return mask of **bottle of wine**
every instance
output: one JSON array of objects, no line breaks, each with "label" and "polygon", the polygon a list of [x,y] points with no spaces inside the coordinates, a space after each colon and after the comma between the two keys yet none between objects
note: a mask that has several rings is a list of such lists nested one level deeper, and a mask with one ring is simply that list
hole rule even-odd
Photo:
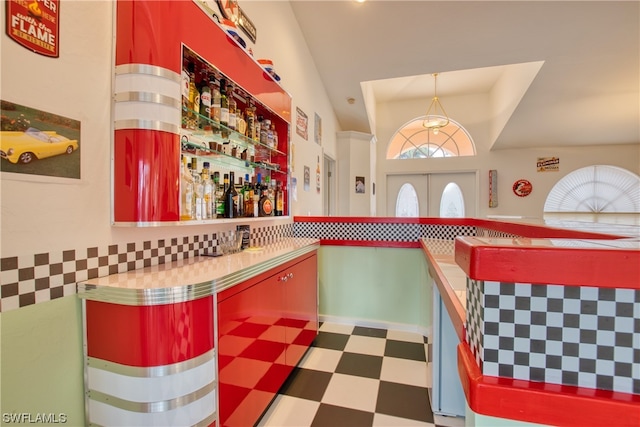
[{"label": "bottle of wine", "polygon": [[224,197],[225,206],[224,209],[224,218],[237,218],[237,210],[238,194],[235,187],[232,183],[234,179],[234,172],[230,172],[229,174],[224,174],[225,187],[226,189]]},{"label": "bottle of wine", "polygon": [[213,176],[214,185],[215,189],[216,209],[216,218],[223,218],[225,209],[224,208],[224,200],[225,188],[223,184],[224,183],[220,183],[220,172],[216,171]]},{"label": "bottle of wine", "polygon": [[220,79],[220,94],[221,98],[220,119],[220,124],[225,127],[222,130],[222,134],[223,138],[228,138],[228,133],[227,129],[229,126],[229,101],[227,96],[226,79]]},{"label": "bottle of wine", "polygon": [[234,184],[236,185],[237,199],[236,203],[237,209],[237,217],[243,217],[245,216],[244,209],[244,197],[243,188],[242,177],[238,177],[238,184]]},{"label": "bottle of wine", "polygon": [[284,194],[283,189],[280,183],[281,182],[276,181],[276,199],[275,216],[283,216],[284,214]]}]

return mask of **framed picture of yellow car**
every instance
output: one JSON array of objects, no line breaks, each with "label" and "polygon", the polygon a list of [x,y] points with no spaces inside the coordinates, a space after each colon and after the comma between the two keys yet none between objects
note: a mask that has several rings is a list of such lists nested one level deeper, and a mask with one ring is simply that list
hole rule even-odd
[{"label": "framed picture of yellow car", "polygon": [[80,179],[81,166],[80,145],[80,121],[52,113],[35,109],[5,100],[0,100],[0,171],[21,174],[46,176],[76,179]]}]

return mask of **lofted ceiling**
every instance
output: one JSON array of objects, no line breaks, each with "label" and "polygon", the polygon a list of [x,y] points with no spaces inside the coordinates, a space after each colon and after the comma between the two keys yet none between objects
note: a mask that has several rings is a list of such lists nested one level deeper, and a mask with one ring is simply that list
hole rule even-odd
[{"label": "lofted ceiling", "polygon": [[433,94],[433,73],[438,73],[438,94],[446,108],[446,96],[487,93],[495,106],[490,121],[492,149],[613,144],[636,144],[640,142],[640,2],[636,1],[426,1],[368,0],[362,4],[353,0],[331,1],[294,0],[290,3],[336,114],[341,129],[376,134],[371,127],[374,104],[418,97],[425,98],[425,110]]}]

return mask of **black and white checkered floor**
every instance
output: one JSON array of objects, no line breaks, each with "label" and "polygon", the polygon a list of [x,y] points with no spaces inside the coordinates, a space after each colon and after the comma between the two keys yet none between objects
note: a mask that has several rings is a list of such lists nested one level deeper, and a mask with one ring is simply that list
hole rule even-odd
[{"label": "black and white checkered floor", "polygon": [[279,394],[265,413],[258,425],[266,427],[273,426],[434,426],[434,418],[430,405],[428,389],[431,385],[427,364],[428,346],[424,337],[416,333],[362,327],[323,322],[314,343],[282,388]]}]

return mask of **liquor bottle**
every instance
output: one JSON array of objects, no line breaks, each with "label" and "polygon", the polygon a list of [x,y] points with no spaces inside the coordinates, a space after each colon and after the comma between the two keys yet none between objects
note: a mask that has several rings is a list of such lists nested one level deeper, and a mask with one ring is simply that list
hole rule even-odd
[{"label": "liquor bottle", "polygon": [[213,184],[209,173],[209,169],[210,165],[209,162],[204,162],[202,172],[202,178],[204,189],[204,210],[203,219],[211,219],[215,218],[215,197],[214,193]]},{"label": "liquor bottle", "polygon": [[240,110],[238,108],[237,113],[236,121],[237,125],[237,132],[245,136],[247,135],[247,122],[244,117],[244,113]]},{"label": "liquor bottle", "polygon": [[284,214],[284,192],[282,187],[278,181],[276,181],[276,199],[275,216],[283,216]]},{"label": "liquor bottle", "polygon": [[220,181],[220,172],[216,171],[213,178],[215,191],[216,209],[216,217],[220,218],[224,217],[224,210],[225,212],[224,203],[224,198],[225,190],[224,186]]},{"label": "liquor bottle", "polygon": [[275,123],[272,122],[269,136],[271,139],[271,148],[278,150],[278,135],[275,128]]},{"label": "liquor bottle", "polygon": [[254,204],[253,199],[253,188],[251,183],[249,179],[249,174],[245,174],[245,178],[243,190],[244,202],[244,217],[254,217],[253,204]]},{"label": "liquor bottle", "polygon": [[220,83],[221,104],[220,115],[220,124],[225,127],[222,130],[222,134],[223,138],[228,138],[228,132],[226,129],[229,125],[229,102],[226,91],[226,80],[221,78]]},{"label": "liquor bottle", "polygon": [[[193,62],[189,62],[188,66],[189,80],[188,107],[188,113],[187,113],[189,120],[188,127],[195,130],[196,124],[196,116],[195,112],[199,110],[199,94],[195,82],[195,65]],[[196,110],[196,102],[198,105],[198,110]]]},{"label": "liquor bottle", "polygon": [[274,143],[274,124],[273,126],[270,120],[265,120],[267,129],[266,128],[267,136],[267,144],[269,148],[275,148]]},{"label": "liquor bottle", "polygon": [[183,67],[182,70],[181,75],[182,109],[182,127],[185,128],[187,127],[187,121],[189,102],[189,94],[190,80],[187,60],[186,62],[186,58],[183,63]]},{"label": "liquor bottle", "polygon": [[255,121],[255,132],[254,130],[255,136],[255,140],[259,142],[261,142],[261,135],[262,123],[264,119],[262,115],[258,115],[256,120]]},{"label": "liquor bottle", "polygon": [[268,185],[263,185],[261,189],[261,195],[258,203],[259,215],[261,217],[272,216],[273,212],[273,202],[269,194]]},{"label": "liquor bottle", "polygon": [[[253,217],[257,217],[259,213],[258,205],[260,201],[260,187],[255,180],[255,176],[254,179],[250,186],[253,188]],[[258,181],[260,178],[260,174],[258,174]]]},{"label": "liquor bottle", "polygon": [[237,205],[238,195],[234,185],[232,183],[234,179],[234,172],[230,172],[229,174],[224,174],[224,182],[225,188],[224,203],[225,201],[224,216],[226,218],[237,218]]},{"label": "liquor bottle", "polygon": [[257,180],[254,184],[253,186],[254,190],[253,195],[253,200],[254,204],[253,209],[254,217],[256,217],[260,216],[259,213],[259,201],[261,197],[261,175],[259,172],[257,175]]},{"label": "liquor bottle", "polygon": [[247,137],[253,140],[255,140],[255,107],[251,104],[245,111],[246,120],[247,124]]},{"label": "liquor bottle", "polygon": [[268,146],[268,130],[270,127],[270,120],[268,119],[263,119],[260,124],[260,143]]},{"label": "liquor bottle", "polygon": [[238,195],[236,204],[237,208],[237,216],[239,217],[243,217],[245,216],[244,211],[244,197],[243,188],[242,177],[238,177],[238,184],[236,184],[236,191]]},{"label": "liquor bottle", "polygon": [[200,96],[200,107],[199,112],[202,117],[199,118],[201,123],[200,127],[202,128],[209,125],[209,120],[211,112],[211,100],[212,102],[211,94],[211,90],[208,84],[202,85]]},{"label": "liquor bottle", "polygon": [[237,104],[235,100],[234,93],[234,86],[230,83],[227,88],[228,107],[229,111],[228,127],[233,130],[237,130]]},{"label": "liquor bottle", "polygon": [[211,93],[212,100],[211,101],[211,109],[210,118],[216,123],[220,123],[221,105],[221,95],[219,87],[216,82],[215,76],[212,73],[209,77],[209,85]]},{"label": "liquor bottle", "polygon": [[197,168],[197,158],[193,157],[191,160],[191,172],[193,177],[194,185],[193,201],[194,211],[194,219],[199,220],[203,220],[204,194],[204,185],[200,175]]},{"label": "liquor bottle", "polygon": [[193,178],[188,165],[189,165],[187,157],[182,156],[182,166],[180,182],[180,192],[181,196],[180,201],[180,220],[189,220],[193,219],[193,210],[192,206],[194,187]]}]

